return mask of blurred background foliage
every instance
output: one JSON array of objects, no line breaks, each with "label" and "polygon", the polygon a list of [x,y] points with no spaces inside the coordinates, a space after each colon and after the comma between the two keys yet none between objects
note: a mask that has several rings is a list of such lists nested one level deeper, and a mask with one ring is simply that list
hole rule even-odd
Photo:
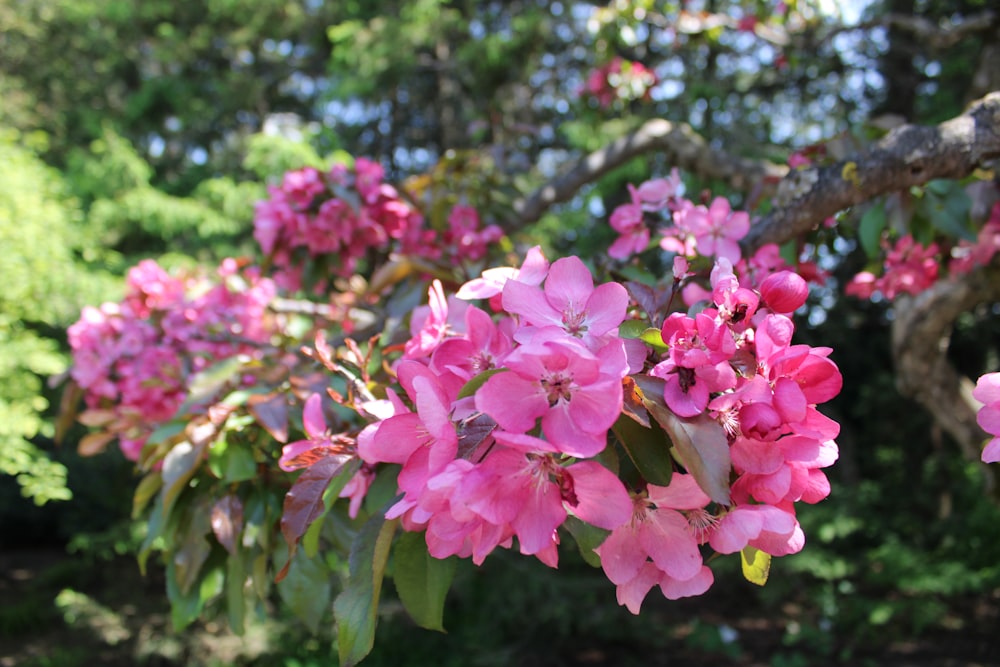
[{"label": "blurred background foliage", "polygon": [[[134,480],[127,464],[114,454],[86,461],[73,454],[75,430],[60,448],[54,444],[60,377],[67,365],[65,330],[83,306],[119,298],[126,269],[142,258],[155,257],[168,266],[214,263],[224,256],[253,255],[252,206],[284,171],[304,165],[325,166],[339,151],[376,158],[396,181],[429,172],[413,191],[434,199],[448,183],[462,183],[489,221],[511,221],[510,204],[581,154],[654,116],[689,123],[713,145],[737,155],[785,160],[790,152],[824,141],[830,153],[848,150],[882,131],[872,118],[934,123],[959,113],[968,101],[997,88],[998,22],[951,44],[936,43],[884,19],[891,14],[956,24],[989,10],[990,0],[885,0],[845,3],[787,2],[785,15],[765,0],[571,2],[551,0],[348,0],[166,1],[0,0],[0,378],[0,530],[0,546],[67,545],[95,557],[124,552],[137,539],[126,518]],[[780,619],[790,599],[798,605],[796,632],[785,629],[782,653],[792,665],[807,645],[833,659],[897,636],[914,636],[932,627],[960,627],[969,598],[994,600],[1000,595],[1000,523],[991,480],[895,388],[888,340],[889,308],[837,297],[838,286],[866,264],[864,254],[847,233],[847,240],[819,239],[816,252],[831,275],[829,292],[819,294],[803,342],[832,346],[845,378],[844,391],[829,410],[843,426],[831,498],[800,513],[809,543],[804,553],[777,561],[770,585],[753,591],[720,566],[720,586]],[[652,603],[651,615],[634,620],[614,605],[612,587],[568,554],[558,576],[522,559],[493,556],[482,571],[463,570],[453,594],[445,637],[417,632],[387,611],[387,640],[371,658],[373,664],[422,664],[421,655],[473,656],[463,664],[511,664],[529,655],[551,659],[582,635],[608,646],[657,648],[655,624],[668,614],[666,601]],[[612,240],[606,214],[628,196],[623,185],[666,172],[672,165],[652,154],[603,177],[513,240],[594,257]],[[648,97],[616,100],[606,109],[581,92],[589,71],[615,57],[642,63],[661,78]],[[995,309],[983,308],[960,321],[953,348],[957,363],[971,376],[997,367],[1000,324]],[[292,623],[276,633],[282,648],[273,664],[319,664],[330,656],[328,644],[307,642]],[[786,44],[695,21],[701,9],[738,21],[753,16],[777,33],[795,16],[799,28]],[[691,630],[694,641],[731,648],[705,624]],[[685,174],[690,194],[720,186],[702,174]],[[404,638],[413,657],[393,654]]]}]

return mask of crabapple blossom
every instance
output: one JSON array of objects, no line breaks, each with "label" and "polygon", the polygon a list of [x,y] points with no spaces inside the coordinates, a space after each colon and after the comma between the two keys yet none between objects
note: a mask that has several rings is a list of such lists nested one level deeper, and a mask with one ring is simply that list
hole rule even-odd
[{"label": "crabapple blossom", "polygon": [[537,328],[554,327],[580,339],[591,349],[597,350],[616,334],[617,328],[625,318],[629,297],[624,287],[617,283],[605,283],[594,288],[592,274],[578,257],[571,256],[555,261],[550,268],[543,289],[515,280],[506,282],[503,289],[503,307],[508,312],[519,316],[521,320],[520,334],[529,335]]},{"label": "crabapple blossom", "polygon": [[982,460],[987,463],[1000,462],[1000,373],[989,373],[980,377],[972,394],[975,399],[984,404],[977,414],[977,420],[979,424],[986,432],[994,437],[988,442],[981,455]]}]

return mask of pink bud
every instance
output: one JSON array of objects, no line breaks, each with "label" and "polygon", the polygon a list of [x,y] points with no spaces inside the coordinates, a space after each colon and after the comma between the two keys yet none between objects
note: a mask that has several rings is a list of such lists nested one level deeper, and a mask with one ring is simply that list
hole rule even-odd
[{"label": "pink bud", "polygon": [[763,281],[760,289],[763,300],[772,311],[783,314],[793,312],[805,303],[808,293],[808,287],[806,281],[794,272],[788,271],[781,271],[772,274]]}]

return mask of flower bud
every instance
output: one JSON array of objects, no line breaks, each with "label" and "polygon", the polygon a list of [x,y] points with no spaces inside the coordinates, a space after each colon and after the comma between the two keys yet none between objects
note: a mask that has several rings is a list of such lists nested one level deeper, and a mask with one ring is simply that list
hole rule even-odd
[{"label": "flower bud", "polygon": [[808,293],[808,285],[802,277],[791,271],[780,271],[770,275],[762,282],[760,290],[762,298],[772,311],[783,314],[793,312],[805,303]]}]

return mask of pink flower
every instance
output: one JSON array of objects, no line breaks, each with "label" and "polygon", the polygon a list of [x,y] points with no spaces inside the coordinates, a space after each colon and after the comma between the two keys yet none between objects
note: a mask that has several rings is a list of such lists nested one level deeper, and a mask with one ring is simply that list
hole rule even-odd
[{"label": "pink flower", "polygon": [[626,259],[632,255],[644,251],[649,243],[650,239],[650,231],[644,220],[643,207],[639,199],[637,190],[629,184],[629,188],[632,199],[631,203],[618,206],[612,213],[609,221],[611,226],[618,232],[619,236],[610,247],[608,251],[609,256],[618,259]]},{"label": "pink flower", "polygon": [[[549,442],[559,451],[575,456],[592,457],[604,449],[608,430],[618,417],[622,406],[621,368],[612,367],[616,372],[602,372],[602,359],[571,337],[522,345],[504,359],[504,367],[510,370],[491,376],[476,393],[475,407],[495,419],[501,428],[513,434],[523,434],[534,428],[537,419],[541,418],[542,431]],[[510,445],[517,441],[532,442],[516,438],[508,438],[505,442]]]},{"label": "pink flower", "polygon": [[980,377],[972,394],[974,398],[984,404],[977,414],[977,420],[980,426],[988,433],[994,437],[988,442],[982,453],[982,460],[987,463],[1000,462],[1000,373],[990,373]]},{"label": "pink flower", "polygon": [[722,197],[716,197],[708,208],[697,206],[688,213],[687,223],[695,235],[698,253],[707,257],[723,257],[734,263],[740,261],[741,251],[737,242],[748,233],[750,224],[749,214],[743,211],[732,211],[728,200]]},{"label": "pink flower", "polygon": [[412,359],[428,356],[433,353],[449,334],[455,335],[463,331],[465,311],[469,306],[466,302],[450,298],[446,300],[441,282],[435,278],[429,291],[428,305],[417,307],[412,314],[410,328],[412,337],[405,345],[403,358]]},{"label": "pink flower", "polygon": [[[705,540],[714,520],[704,509],[711,501],[691,475],[675,473],[667,487],[649,485],[647,497],[637,496],[633,498],[632,517],[630,521],[615,529],[596,551],[601,559],[602,567],[610,580],[618,586],[618,600],[634,613],[638,613],[642,600],[654,584],[665,582],[671,593],[678,597],[684,594],[701,594],[711,583],[711,575],[704,572],[699,544]],[[692,582],[689,589],[680,582]]]},{"label": "pink flower", "polygon": [[506,283],[510,280],[515,280],[527,285],[536,286],[542,283],[549,271],[549,263],[542,253],[540,246],[533,246],[528,252],[520,269],[512,267],[501,267],[485,270],[480,277],[465,283],[456,294],[458,298],[467,300],[474,299],[487,299],[501,294]]},{"label": "pink flower", "polygon": [[805,280],[795,273],[788,271],[781,271],[772,274],[763,280],[760,287],[761,295],[768,307],[776,313],[792,313],[804,304],[808,295],[808,286]]},{"label": "pink flower", "polygon": [[543,290],[518,281],[508,281],[503,288],[503,306],[506,311],[521,317],[522,331],[527,327],[554,327],[582,340],[591,349],[598,349],[612,336],[617,335],[617,329],[624,319],[628,303],[628,293],[619,283],[606,283],[594,288],[592,274],[578,257],[571,256],[555,261],[549,270]]}]

